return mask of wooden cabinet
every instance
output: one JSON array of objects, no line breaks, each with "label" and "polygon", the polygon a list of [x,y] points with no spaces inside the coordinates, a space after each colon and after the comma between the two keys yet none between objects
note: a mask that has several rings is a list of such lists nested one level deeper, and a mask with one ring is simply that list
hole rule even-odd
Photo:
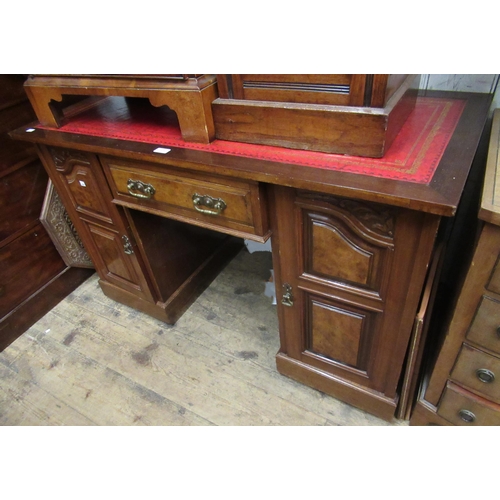
[{"label": "wooden cabinet", "polygon": [[21,75],[0,75],[0,350],[4,349],[82,282],[94,271],[67,267],[39,219],[47,186],[48,177],[33,147],[27,143],[12,140],[8,135],[10,131],[35,118],[34,114],[23,88],[25,77]]},{"label": "wooden cabinet", "polygon": [[[17,139],[34,142],[51,178],[56,185],[96,265],[102,289],[108,296],[167,322],[174,322],[243,245],[242,237],[264,242],[271,235],[280,329],[280,350],[276,357],[279,372],[390,421],[397,414],[404,390],[403,378],[411,380],[418,371],[419,339],[414,329],[425,291],[432,286],[437,241],[443,238],[442,228],[456,211],[486,119],[490,98],[478,95],[439,95],[429,105],[425,133],[419,125],[403,133],[402,156],[378,163],[361,158],[299,152],[291,155],[289,150],[220,141],[207,145],[179,143],[162,128],[129,127],[123,117],[134,118],[134,108],[124,114],[123,102],[109,99],[72,117],[72,123],[55,128],[34,124],[30,133],[21,128],[13,134]],[[432,183],[412,178],[418,169],[432,170]],[[110,131],[115,105],[120,126],[116,138]],[[84,122],[93,129],[90,135],[77,127]],[[450,115],[452,128],[448,131],[440,129]]]},{"label": "wooden cabinet", "polygon": [[358,74],[239,74],[237,75],[218,75],[219,97],[225,99],[235,98],[237,99],[276,102],[287,102],[332,105],[384,107],[397,90],[403,83],[408,75],[396,75],[380,74],[376,75]]},{"label": "wooden cabinet", "polygon": [[[153,236],[159,228],[149,227],[151,235],[144,233],[150,222],[138,223],[145,218],[115,204],[111,188],[106,179],[102,164],[106,165],[109,173],[110,165],[124,165],[119,158],[106,157],[102,160],[94,154],[71,149],[40,145],[38,151],[70,214],[101,279],[101,285],[107,294],[166,322],[174,322],[184,310],[205,287],[196,284],[195,277],[203,283],[215,277],[223,265],[241,248],[241,244],[230,237],[222,238],[205,231],[206,242],[201,251],[195,252],[190,250],[196,237],[204,237],[187,225],[184,230],[176,230],[175,242],[177,250],[189,258],[189,262],[180,267],[178,260],[172,254],[172,243],[166,244],[163,237]],[[128,174],[135,178],[148,179],[140,169],[135,170],[129,166]],[[144,206],[138,203],[126,205],[142,211]],[[154,268],[161,269],[167,276],[159,276],[159,272],[153,272]],[[131,192],[138,193],[136,185]],[[167,231],[173,231],[174,222]],[[140,201],[145,197],[143,188]],[[113,181],[112,185],[116,194],[116,185]]]},{"label": "wooden cabinet", "polygon": [[500,205],[498,177],[500,166],[498,159],[498,150],[500,142],[500,111],[496,110],[494,116],[479,216],[480,220],[478,236],[463,284],[449,320],[445,325],[445,337],[435,362],[424,381],[420,397],[411,421],[412,426],[434,423],[445,425],[500,425],[500,290],[498,286],[500,254]]},{"label": "wooden cabinet", "polygon": [[419,78],[414,75],[325,74],[317,75],[293,74],[240,74],[236,75],[218,75],[219,97],[213,102],[213,110],[215,126],[215,136],[220,139],[316,151],[373,157],[381,157],[385,154],[415,105]]},{"label": "wooden cabinet", "polygon": [[54,174],[52,178],[73,217],[87,249],[102,279],[146,300],[153,300],[147,281],[141,269],[141,262],[133,248],[132,237],[127,227],[126,218],[119,208],[111,203],[111,195],[97,157],[92,154],[58,148],[43,148],[42,155],[49,170]]},{"label": "wooden cabinet", "polygon": [[278,369],[283,373],[304,382],[312,380],[314,385],[326,392],[357,404],[361,403],[387,418],[394,414],[398,402],[397,388],[405,354],[427,269],[433,250],[440,217],[378,204],[309,192],[276,187],[274,211],[276,217],[274,228],[280,261],[275,263],[275,279],[279,298],[281,290],[281,314],[282,346],[277,358]]}]

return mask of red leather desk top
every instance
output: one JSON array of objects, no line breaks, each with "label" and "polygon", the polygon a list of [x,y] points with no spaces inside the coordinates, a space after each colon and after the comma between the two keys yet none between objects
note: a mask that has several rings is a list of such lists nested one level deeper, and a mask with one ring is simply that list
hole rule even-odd
[{"label": "red leather desk top", "polygon": [[[419,97],[415,108],[384,157],[377,159],[306,151],[228,141],[216,140],[209,144],[201,144],[184,141],[179,128],[168,111],[151,113],[151,107],[147,106],[131,111],[123,98],[108,98],[100,105],[75,116],[58,130],[71,133],[141,142],[172,148],[176,147],[251,158],[275,161],[344,172],[354,173],[423,184],[430,182],[463,111],[466,101],[458,99],[447,99],[435,97]],[[37,128],[49,129],[38,124]]]}]

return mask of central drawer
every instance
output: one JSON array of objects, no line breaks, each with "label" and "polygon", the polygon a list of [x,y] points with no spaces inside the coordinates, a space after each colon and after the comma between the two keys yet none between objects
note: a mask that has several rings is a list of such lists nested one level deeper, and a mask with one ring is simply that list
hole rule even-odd
[{"label": "central drawer", "polygon": [[235,180],[231,178],[190,171],[174,167],[131,161],[108,157],[100,157],[102,163],[112,190],[115,203],[131,208],[178,220],[233,235],[262,242],[266,241],[270,235],[267,219],[266,199],[263,186],[259,182]]}]

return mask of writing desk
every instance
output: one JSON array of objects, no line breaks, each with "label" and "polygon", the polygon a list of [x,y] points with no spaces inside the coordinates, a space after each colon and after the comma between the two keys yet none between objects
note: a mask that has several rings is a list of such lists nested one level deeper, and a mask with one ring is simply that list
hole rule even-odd
[{"label": "writing desk", "polygon": [[76,105],[59,129],[34,124],[11,133],[14,138],[35,143],[39,154],[96,267],[105,295],[169,323],[175,322],[228,261],[242,248],[242,238],[263,242],[272,236],[273,267],[278,299],[277,311],[280,325],[280,349],[277,355],[277,369],[283,374],[388,420],[405,414],[409,391],[417,372],[418,333],[414,328],[423,298],[436,280],[436,258],[441,225],[455,214],[485,124],[491,97],[482,94],[434,93],[419,97],[415,108],[383,159],[369,159],[216,140],[209,144],[191,143],[182,139],[175,115],[166,108],[153,108],[145,101],[120,97],[94,98]]}]

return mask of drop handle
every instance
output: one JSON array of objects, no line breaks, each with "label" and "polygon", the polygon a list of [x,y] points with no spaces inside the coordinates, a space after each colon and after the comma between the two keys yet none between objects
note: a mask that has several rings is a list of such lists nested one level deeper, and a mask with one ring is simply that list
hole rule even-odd
[{"label": "drop handle", "polygon": [[214,198],[208,195],[202,195],[195,193],[192,197],[193,207],[199,212],[204,214],[213,215],[220,215],[227,208],[227,204],[223,199],[219,198]]},{"label": "drop handle", "polygon": [[132,196],[142,199],[148,199],[152,198],[156,191],[153,185],[143,182],[139,180],[128,179],[127,183],[127,187],[128,193]]},{"label": "drop handle", "polygon": [[464,422],[469,423],[473,423],[476,419],[476,417],[474,413],[470,411],[465,409],[461,409],[458,413],[459,416]]},{"label": "drop handle", "polygon": [[484,383],[491,383],[493,382],[495,378],[495,374],[491,371],[487,369],[483,368],[481,369],[476,370],[476,375],[479,380]]}]

